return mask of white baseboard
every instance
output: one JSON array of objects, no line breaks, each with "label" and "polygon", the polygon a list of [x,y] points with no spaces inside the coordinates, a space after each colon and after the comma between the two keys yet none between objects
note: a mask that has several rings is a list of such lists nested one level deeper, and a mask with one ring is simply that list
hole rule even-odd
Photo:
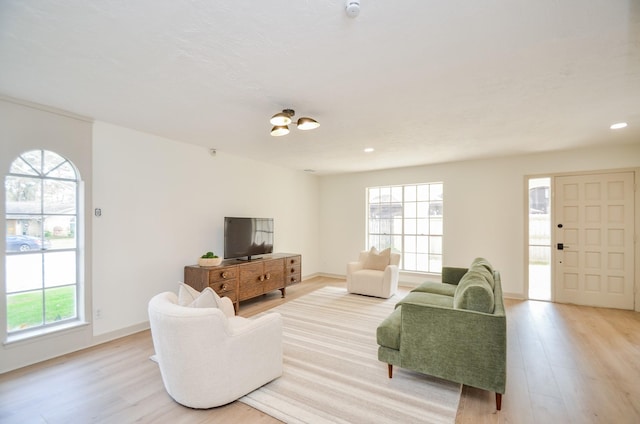
[{"label": "white baseboard", "polygon": [[145,322],[131,326],[111,332],[102,334],[97,336],[94,336],[92,342],[91,346],[93,346],[105,343],[111,341],[143,331],[148,330],[150,327],[149,321],[145,321]]}]

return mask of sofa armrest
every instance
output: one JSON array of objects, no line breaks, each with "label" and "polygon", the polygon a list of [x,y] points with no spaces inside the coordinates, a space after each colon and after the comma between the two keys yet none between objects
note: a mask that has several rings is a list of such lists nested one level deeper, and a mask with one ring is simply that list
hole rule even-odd
[{"label": "sofa armrest", "polygon": [[506,316],[502,313],[489,314],[467,310],[455,309],[411,303],[402,303],[401,310],[400,366],[449,380],[504,394],[506,382]]},{"label": "sofa armrest", "polygon": [[451,267],[442,267],[442,283],[452,284],[457,285],[461,279],[467,272],[469,268]]}]

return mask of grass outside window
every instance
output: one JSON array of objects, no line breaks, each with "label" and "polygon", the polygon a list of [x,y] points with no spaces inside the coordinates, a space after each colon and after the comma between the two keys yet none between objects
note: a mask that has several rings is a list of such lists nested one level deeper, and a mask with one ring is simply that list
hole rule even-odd
[{"label": "grass outside window", "polygon": [[[76,288],[74,284],[73,286],[65,286],[14,294],[7,296],[7,327],[8,331],[14,331],[26,329],[43,325],[43,316],[44,314],[44,324],[47,324],[76,317]],[[45,310],[43,315],[43,305]],[[44,294],[44,303],[42,298]]]}]

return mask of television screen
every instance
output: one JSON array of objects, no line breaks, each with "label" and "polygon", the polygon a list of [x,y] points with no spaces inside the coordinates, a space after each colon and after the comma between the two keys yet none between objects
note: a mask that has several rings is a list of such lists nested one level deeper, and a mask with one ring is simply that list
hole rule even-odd
[{"label": "television screen", "polygon": [[224,256],[226,259],[247,257],[247,260],[251,260],[252,256],[273,253],[273,232],[274,225],[272,218],[254,218],[232,217],[225,217],[224,238]]}]

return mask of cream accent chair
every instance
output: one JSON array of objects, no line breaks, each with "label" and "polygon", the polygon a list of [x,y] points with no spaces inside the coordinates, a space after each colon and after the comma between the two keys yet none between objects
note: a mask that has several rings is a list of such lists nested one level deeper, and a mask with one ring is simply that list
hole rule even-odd
[{"label": "cream accent chair", "polygon": [[358,261],[347,263],[347,291],[350,293],[360,294],[384,298],[388,298],[392,296],[397,292],[399,276],[399,266],[401,255],[387,250],[378,253],[374,247],[369,251],[364,251],[360,252]]},{"label": "cream accent chair", "polygon": [[250,319],[234,316],[233,306],[223,298],[219,298],[221,307],[192,307],[178,305],[178,295],[170,291],[155,296],[149,301],[148,310],[153,342],[164,386],[171,397],[180,404],[193,408],[205,409],[227,404],[258,388],[282,375],[282,319],[279,313],[269,313],[258,318]]}]

